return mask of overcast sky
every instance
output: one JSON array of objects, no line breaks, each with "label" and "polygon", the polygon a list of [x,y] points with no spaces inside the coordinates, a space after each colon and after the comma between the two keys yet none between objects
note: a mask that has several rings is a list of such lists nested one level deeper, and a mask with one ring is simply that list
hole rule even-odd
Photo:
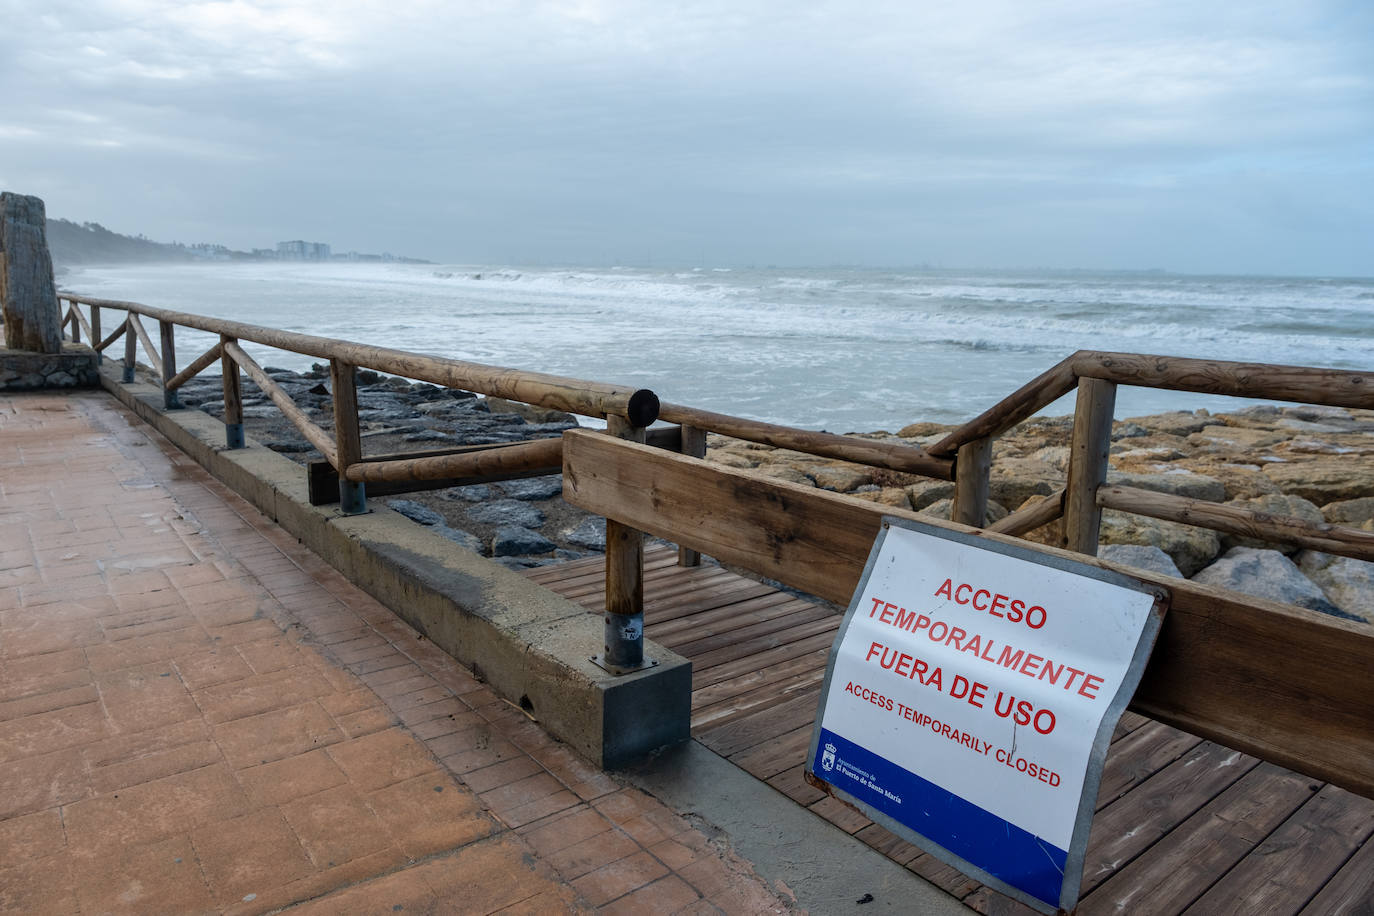
[{"label": "overcast sky", "polygon": [[1259,273],[1374,275],[1374,3],[1369,0],[909,0],[905,2],[572,2],[288,0],[0,0],[0,188],[43,196],[50,214],[166,241],[213,241],[248,249],[291,238],[468,263],[1042,266]]}]

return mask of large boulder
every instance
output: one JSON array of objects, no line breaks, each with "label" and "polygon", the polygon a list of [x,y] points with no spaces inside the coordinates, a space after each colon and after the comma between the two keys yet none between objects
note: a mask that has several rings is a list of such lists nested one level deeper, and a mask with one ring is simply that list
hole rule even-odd
[{"label": "large boulder", "polygon": [[1107,544],[1099,546],[1098,557],[1106,561],[1175,578],[1182,578],[1182,574],[1169,555],[1156,546],[1127,544]]},{"label": "large boulder", "polygon": [[1374,468],[1364,462],[1345,460],[1322,459],[1313,461],[1270,463],[1263,472],[1285,493],[1302,497],[1318,505],[1367,496],[1374,492]]},{"label": "large boulder", "polygon": [[386,504],[391,509],[420,524],[427,526],[444,525],[445,519],[441,514],[415,501],[403,499],[389,499]]},{"label": "large boulder", "polygon": [[1209,564],[1221,551],[1219,536],[1209,530],[1105,509],[1102,516],[1099,540],[1101,544],[1131,544],[1157,547],[1169,556],[1184,576],[1190,576]]},{"label": "large boulder", "polygon": [[1320,587],[1328,599],[1347,614],[1374,624],[1374,563],[1315,551],[1305,551],[1297,556],[1298,567],[1308,578]]},{"label": "large boulder", "polygon": [[506,525],[497,529],[492,541],[492,557],[521,557],[552,553],[558,546],[537,532],[516,525]]},{"label": "large boulder", "polygon": [[1235,547],[1219,560],[1192,577],[1195,582],[1228,589],[1257,597],[1294,605],[1340,617],[1350,617],[1329,600],[1320,587],[1304,575],[1297,565],[1279,551]]},{"label": "large boulder", "polygon": [[912,508],[918,511],[940,500],[952,498],[955,492],[955,485],[952,481],[927,480],[906,486],[906,492]]},{"label": "large boulder", "polygon": [[994,461],[989,479],[989,493],[992,500],[1008,506],[1019,506],[1032,496],[1046,496],[1063,485],[1064,475],[1053,464],[1033,458],[1007,458]]},{"label": "large boulder", "polygon": [[[919,514],[947,520],[952,519],[953,499],[942,499],[920,510]],[[1006,517],[1009,513],[1005,507],[996,501],[989,500],[983,522],[984,528]]]},{"label": "large boulder", "polygon": [[815,467],[810,474],[817,486],[824,489],[847,493],[872,482],[872,471],[865,467],[845,465]]},{"label": "large boulder", "polygon": [[538,528],[545,523],[545,514],[538,508],[520,500],[512,499],[499,499],[474,505],[467,509],[467,516],[470,520],[483,524],[499,526],[518,526],[524,528]]},{"label": "large boulder", "polygon": [[1219,502],[1225,499],[1226,487],[1214,478],[1186,471],[1151,474],[1127,473],[1108,471],[1107,484],[1175,495],[1187,498]]},{"label": "large boulder", "polygon": [[1352,499],[1336,501],[1322,506],[1321,513],[1325,520],[1330,523],[1357,528],[1374,518],[1374,495]]}]

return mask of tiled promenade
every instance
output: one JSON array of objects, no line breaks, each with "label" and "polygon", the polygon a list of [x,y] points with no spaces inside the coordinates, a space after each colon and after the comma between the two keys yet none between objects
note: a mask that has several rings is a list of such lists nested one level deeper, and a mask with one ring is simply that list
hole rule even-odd
[{"label": "tiled promenade", "polygon": [[787,907],[744,863],[645,793],[621,785],[551,739],[534,723],[217,482],[102,393],[0,396],[0,911],[20,913],[394,913],[767,913]]}]

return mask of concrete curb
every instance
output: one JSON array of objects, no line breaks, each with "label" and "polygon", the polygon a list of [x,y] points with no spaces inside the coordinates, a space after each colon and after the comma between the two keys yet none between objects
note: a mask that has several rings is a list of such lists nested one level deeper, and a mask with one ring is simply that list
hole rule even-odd
[{"label": "concrete curb", "polygon": [[658,662],[656,667],[617,679],[589,661],[602,650],[603,626],[600,618],[514,572],[473,553],[380,505],[359,516],[343,516],[337,508],[309,505],[306,468],[252,441],[243,449],[225,449],[223,423],[194,409],[165,410],[161,388],[144,383],[123,384],[108,370],[99,377],[104,388],[215,476],[458,661],[473,668],[496,692],[532,714],[545,729],[606,769],[624,766],[654,750],[688,739],[691,695],[691,662],[646,639],[645,658]]}]

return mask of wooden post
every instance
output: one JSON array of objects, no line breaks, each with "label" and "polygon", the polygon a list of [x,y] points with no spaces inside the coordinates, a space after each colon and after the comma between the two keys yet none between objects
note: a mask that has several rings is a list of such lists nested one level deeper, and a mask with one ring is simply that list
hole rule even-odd
[{"label": "wooden post", "polygon": [[71,327],[71,340],[78,345],[81,341],[81,332],[80,323],[77,314],[78,306],[74,301],[69,304],[69,319]]},{"label": "wooden post", "polygon": [[237,363],[228,352],[226,344],[238,342],[234,339],[223,335],[220,337],[222,354],[221,363],[226,445],[227,449],[239,449],[245,447],[245,441],[242,410],[242,400],[239,370]]},{"label": "wooden post", "polygon": [[174,337],[175,326],[171,321],[159,320],[161,358],[163,374],[161,379],[163,391],[165,409],[179,409],[181,406],[176,389],[169,387],[169,382],[176,374],[176,363]]},{"label": "wooden post", "polygon": [[[706,451],[706,431],[699,427],[685,424],[680,427],[681,433],[681,454],[696,458],[704,458]],[[690,548],[679,546],[678,564],[683,567],[695,567],[700,565],[701,557],[699,552]]]},{"label": "wooden post", "polygon": [[44,353],[60,353],[62,348],[62,317],[55,286],[52,262],[46,239],[46,220],[44,203],[40,198],[6,192],[0,194],[0,309],[3,313],[4,333],[7,348]]},{"label": "wooden post", "polygon": [[1096,556],[1101,517],[1101,510],[1096,501],[1097,490],[1106,481],[1116,390],[1116,383],[1092,378],[1082,378],[1079,382],[1071,445],[1064,513],[1065,548],[1092,556]]},{"label": "wooden post", "polygon": [[[97,305],[90,305],[91,313],[90,320],[92,341],[90,346],[94,347],[102,341],[100,307]],[[103,352],[97,349],[95,352],[97,366],[101,365],[103,361]]]},{"label": "wooden post", "polygon": [[989,499],[990,472],[993,453],[993,438],[985,437],[961,445],[957,452],[955,481],[956,485],[951,518],[956,522],[980,528],[984,527]]},{"label": "wooden post", "polygon": [[135,373],[137,346],[138,340],[134,328],[134,313],[130,312],[126,314],[125,325],[125,352],[123,370],[123,382],[128,385],[135,381]]},{"label": "wooden post", "polygon": [[[606,566],[605,631],[603,667],[619,675],[643,666],[643,533],[607,517],[606,524]],[[619,417],[607,416],[607,433],[622,439],[643,443],[646,431]]]},{"label": "wooden post", "polygon": [[356,391],[356,366],[333,358],[330,363],[333,394],[335,437],[338,459],[336,467],[339,475],[340,508],[346,514],[360,514],[366,512],[365,483],[348,481],[345,475],[349,466],[361,460],[362,454]]}]

